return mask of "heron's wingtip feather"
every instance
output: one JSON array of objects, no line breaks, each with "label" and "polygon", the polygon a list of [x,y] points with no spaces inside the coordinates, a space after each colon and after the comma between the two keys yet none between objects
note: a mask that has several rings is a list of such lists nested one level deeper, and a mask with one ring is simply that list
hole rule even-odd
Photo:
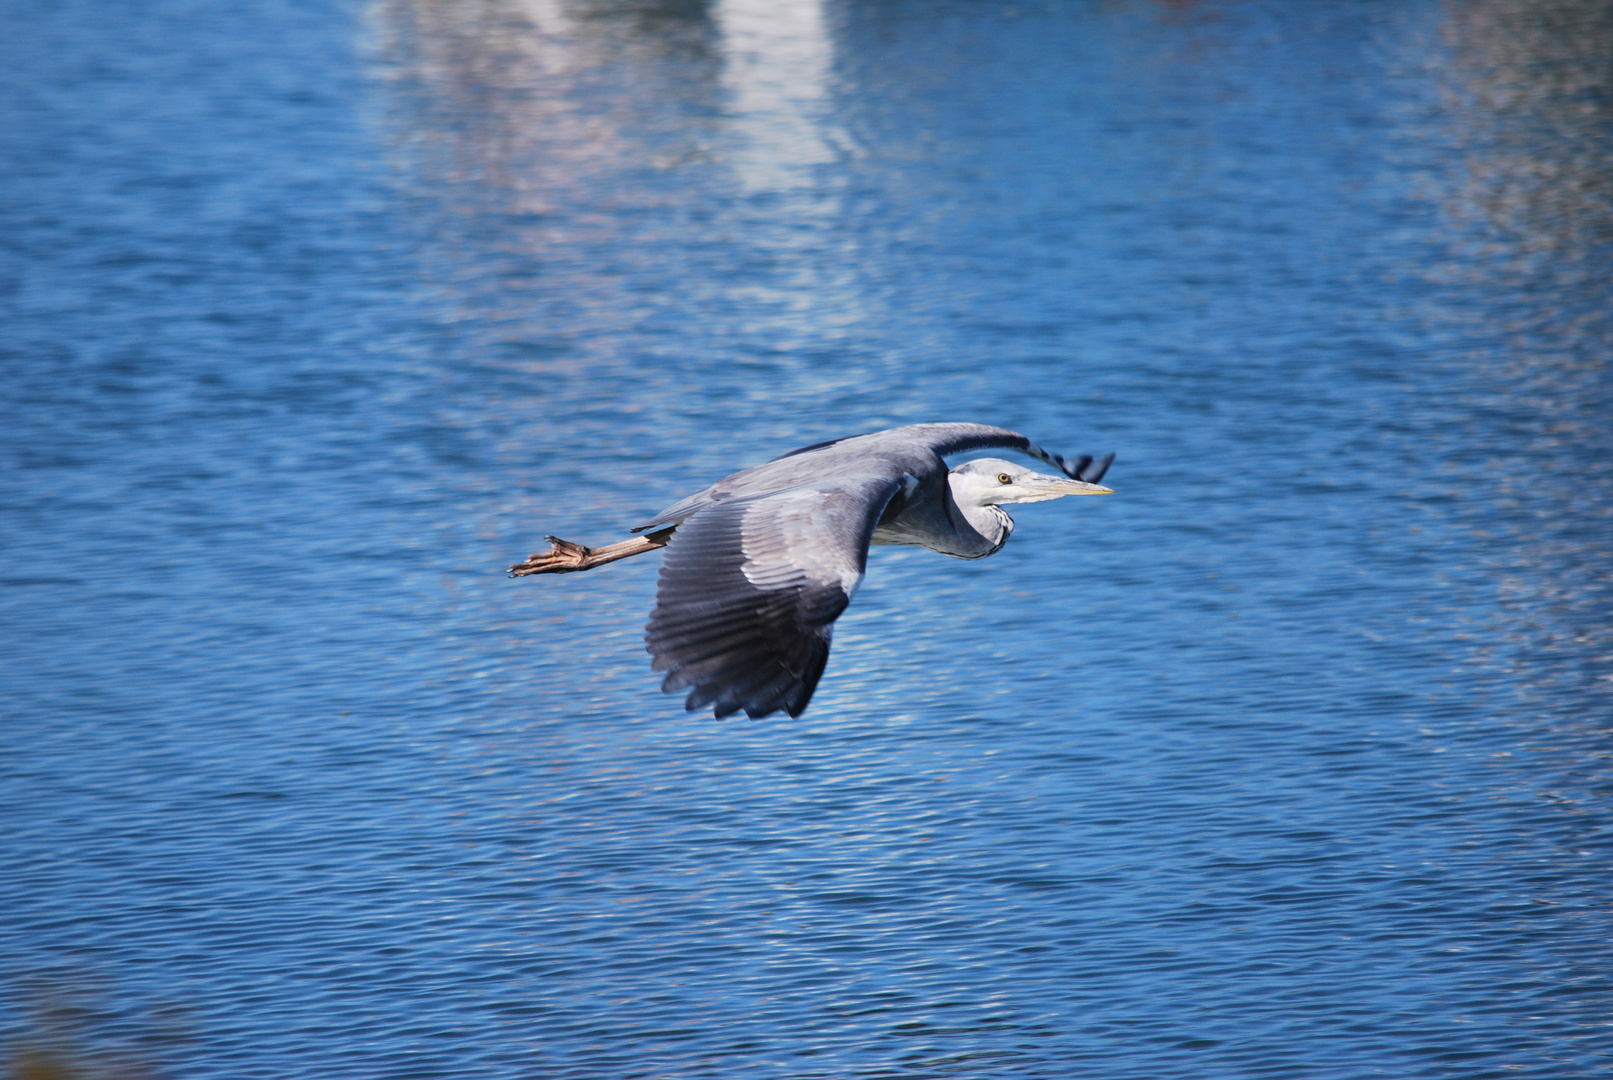
[{"label": "heron's wingtip feather", "polygon": [[1072,474],[1073,478],[1090,483],[1099,483],[1116,457],[1114,451],[1097,458],[1085,457],[1081,466],[1077,472]]}]

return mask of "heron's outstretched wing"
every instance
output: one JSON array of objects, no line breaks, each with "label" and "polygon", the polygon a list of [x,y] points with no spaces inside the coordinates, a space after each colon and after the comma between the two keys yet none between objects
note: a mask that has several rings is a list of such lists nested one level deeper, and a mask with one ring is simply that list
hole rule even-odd
[{"label": "heron's outstretched wing", "polygon": [[793,718],[806,708],[827,661],[833,621],[844,611],[863,576],[871,533],[887,503],[903,485],[899,477],[841,476],[704,507],[679,526],[669,542],[660,572],[656,606],[645,632],[654,670],[667,672],[662,688],[669,692],[689,688],[686,708],[691,712],[710,704],[718,718],[743,710],[754,719],[782,708]]},{"label": "heron's outstretched wing", "polygon": [[940,475],[943,456],[972,450],[996,448],[1013,449],[1053,465],[1070,477],[1092,483],[1099,483],[1114,455],[1094,459],[1090,454],[1068,459],[1045,450],[1020,433],[1007,429],[971,423],[933,423],[907,426],[815,444],[791,452],[762,465],[740,471],[682,499],[631,530],[638,533],[680,523],[726,501],[779,491],[831,476],[863,476],[905,472],[914,476]]}]

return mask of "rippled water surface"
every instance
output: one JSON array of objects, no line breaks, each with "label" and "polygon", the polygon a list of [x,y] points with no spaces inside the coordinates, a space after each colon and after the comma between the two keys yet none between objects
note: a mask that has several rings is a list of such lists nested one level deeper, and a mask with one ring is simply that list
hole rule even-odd
[{"label": "rippled water surface", "polygon": [[[174,1077],[860,1078],[1604,1077],[1613,1074],[1613,383],[1613,12],[1598,0],[1239,3],[1235,0],[386,0],[365,4],[18,0],[0,9],[0,858],[0,1040],[14,1052],[52,1037]],[[1111,497],[1020,508],[1013,542],[982,563],[880,548],[805,717],[715,721],[659,694],[641,645],[658,555],[573,577],[508,580],[500,571],[556,534],[596,544],[727,471],[839,434],[940,418],[1007,424],[1062,452],[1118,452]]]}]

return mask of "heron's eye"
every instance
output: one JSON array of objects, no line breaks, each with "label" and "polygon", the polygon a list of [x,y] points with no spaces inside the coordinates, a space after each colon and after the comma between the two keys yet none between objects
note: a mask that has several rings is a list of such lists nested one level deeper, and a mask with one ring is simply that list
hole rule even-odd
[{"label": "heron's eye", "polygon": [[1006,473],[999,473],[996,478],[1000,484],[1006,485],[1012,483],[1012,477]]}]

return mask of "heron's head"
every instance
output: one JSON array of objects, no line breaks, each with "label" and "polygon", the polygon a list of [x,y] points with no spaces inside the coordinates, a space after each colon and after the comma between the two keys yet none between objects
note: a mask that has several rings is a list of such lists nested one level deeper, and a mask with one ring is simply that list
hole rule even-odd
[{"label": "heron's head", "polygon": [[965,463],[949,473],[949,484],[955,501],[961,506],[981,506],[1044,501],[1071,495],[1096,495],[1112,493],[1112,489],[1099,485],[1062,476],[1043,474],[1005,460],[993,458],[982,458]]}]

